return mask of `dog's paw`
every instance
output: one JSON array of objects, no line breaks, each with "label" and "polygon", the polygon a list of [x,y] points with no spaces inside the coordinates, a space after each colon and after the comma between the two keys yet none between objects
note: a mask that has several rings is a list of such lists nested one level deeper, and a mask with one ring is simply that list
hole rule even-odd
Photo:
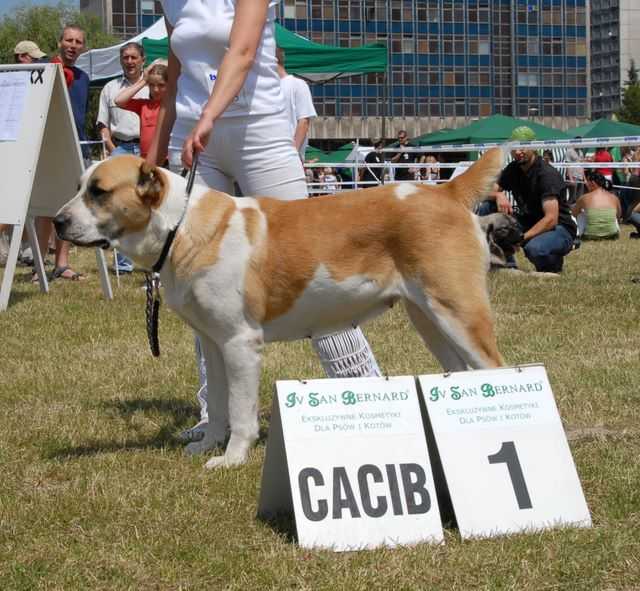
[{"label": "dog's paw", "polygon": [[215,456],[211,458],[205,463],[205,469],[212,470],[220,468],[227,468],[244,464],[247,459],[246,455],[241,457],[237,456],[235,457],[225,453],[224,455],[220,456]]}]

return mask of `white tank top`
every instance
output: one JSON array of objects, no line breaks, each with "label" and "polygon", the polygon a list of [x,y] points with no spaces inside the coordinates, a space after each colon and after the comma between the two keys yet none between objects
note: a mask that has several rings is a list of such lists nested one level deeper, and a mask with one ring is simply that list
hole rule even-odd
[{"label": "white tank top", "polygon": [[[161,0],[165,15],[173,29],[171,37],[171,48],[181,65],[181,73],[177,83],[176,114],[178,120],[198,120],[215,84],[218,69],[229,45],[229,39],[235,11],[236,0]],[[275,7],[279,0],[272,0],[269,5],[267,19],[253,65],[239,94],[221,116],[225,117],[255,115],[265,115],[280,112],[285,108],[276,66],[275,49]]]}]

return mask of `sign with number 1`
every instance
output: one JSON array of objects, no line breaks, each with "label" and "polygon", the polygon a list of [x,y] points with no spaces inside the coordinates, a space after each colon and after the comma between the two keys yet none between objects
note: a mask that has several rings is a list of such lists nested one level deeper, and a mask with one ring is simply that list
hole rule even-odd
[{"label": "sign with number 1", "polygon": [[520,367],[419,376],[419,381],[459,528],[462,537],[487,536],[566,525],[591,526],[590,516],[544,366]]}]

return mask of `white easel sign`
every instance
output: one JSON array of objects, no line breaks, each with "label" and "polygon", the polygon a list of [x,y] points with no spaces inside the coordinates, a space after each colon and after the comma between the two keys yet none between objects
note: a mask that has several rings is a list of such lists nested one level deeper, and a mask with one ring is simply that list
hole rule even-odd
[{"label": "white easel sign", "polygon": [[540,365],[420,376],[419,381],[461,535],[465,538],[528,531],[566,525],[587,527],[591,525],[590,515],[544,367]]},{"label": "white easel sign", "polygon": [[342,551],[428,542],[442,542],[443,534],[414,377],[391,377],[277,382],[263,474],[259,514],[265,516],[293,510],[299,543],[303,547],[325,548]]}]

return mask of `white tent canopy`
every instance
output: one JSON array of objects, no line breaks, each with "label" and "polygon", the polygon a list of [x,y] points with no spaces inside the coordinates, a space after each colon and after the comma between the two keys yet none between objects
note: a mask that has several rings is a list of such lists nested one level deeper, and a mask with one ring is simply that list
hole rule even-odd
[{"label": "white tent canopy", "polygon": [[104,80],[113,78],[122,75],[122,69],[119,58],[120,47],[128,42],[136,42],[141,43],[143,38],[160,39],[167,37],[167,33],[164,20],[162,17],[150,27],[138,35],[120,44],[105,48],[91,50],[81,55],[75,65],[88,74],[91,81]]}]

